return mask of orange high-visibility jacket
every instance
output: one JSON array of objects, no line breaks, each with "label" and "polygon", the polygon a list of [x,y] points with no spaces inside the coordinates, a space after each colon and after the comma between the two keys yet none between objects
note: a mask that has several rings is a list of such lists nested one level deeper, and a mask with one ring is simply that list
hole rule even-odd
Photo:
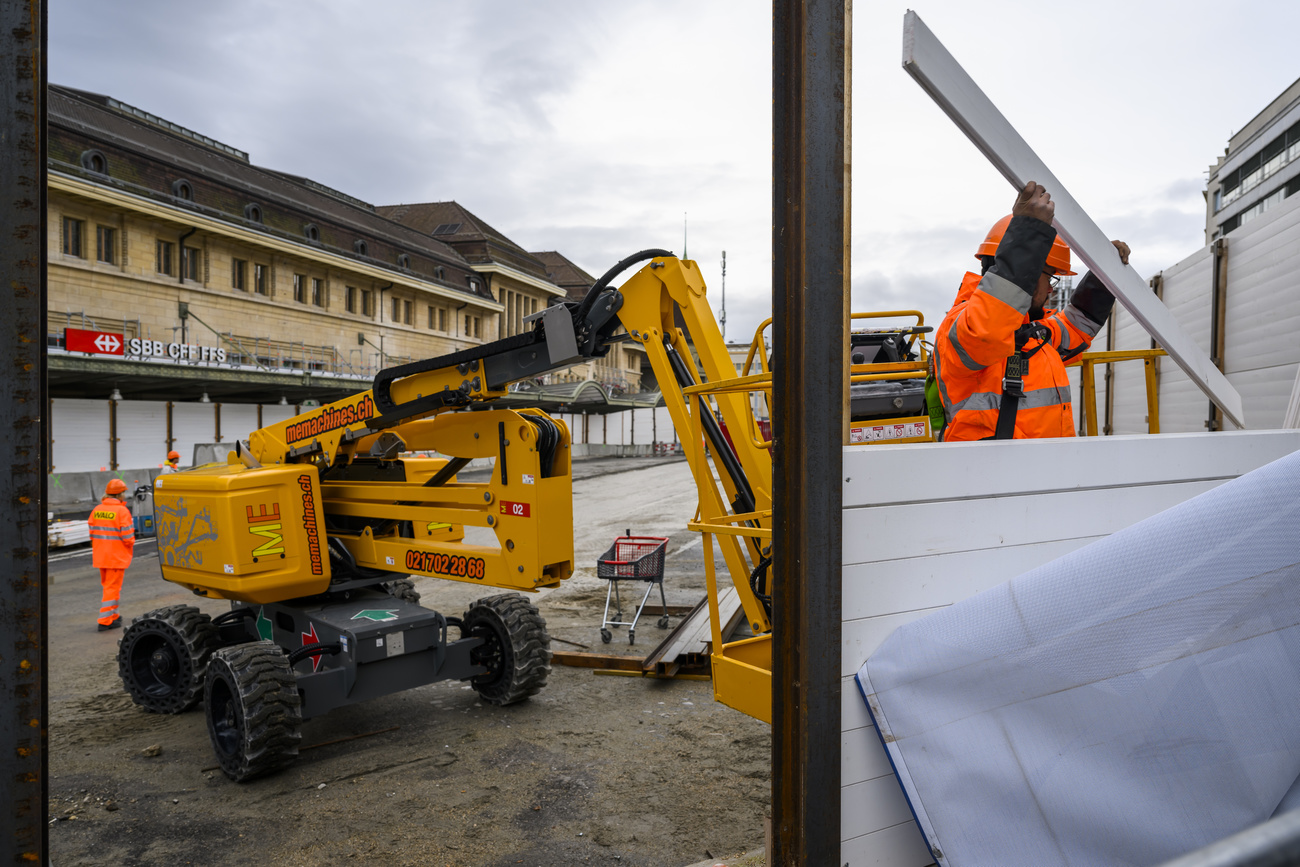
[{"label": "orange high-visibility jacket", "polygon": [[[1030,287],[1036,283],[1056,232],[1047,224],[1032,220],[1037,226],[1016,223],[1030,218],[1014,218],[998,251],[996,264],[983,275],[966,273],[957,297],[936,333],[935,376],[946,419],[942,441],[965,441],[991,438],[996,430],[1007,358],[1015,351],[1015,331],[1028,322],[1032,295]],[[1014,439],[1075,436],[1069,383],[1062,356],[1071,357],[1087,349],[1101,324],[1108,317],[1112,298],[1095,276],[1087,274],[1074,293],[1082,308],[1073,299],[1065,311],[1047,310],[1039,321],[1051,334],[1046,346],[1029,358],[1015,422]],[[1033,340],[1026,348],[1037,346]]]},{"label": "orange high-visibility jacket", "polygon": [[89,519],[89,531],[92,542],[92,565],[96,568],[126,569],[131,563],[135,538],[133,520],[127,505],[115,498],[106,496],[92,512]]}]

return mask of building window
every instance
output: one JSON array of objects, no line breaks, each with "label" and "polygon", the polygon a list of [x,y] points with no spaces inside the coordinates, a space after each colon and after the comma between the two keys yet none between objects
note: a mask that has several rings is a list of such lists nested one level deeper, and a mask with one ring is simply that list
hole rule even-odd
[{"label": "building window", "polygon": [[81,153],[80,160],[82,167],[92,172],[100,174],[107,174],[107,162],[103,153],[97,150],[88,150]]},{"label": "building window", "polygon": [[96,231],[96,257],[97,261],[109,264],[113,264],[117,258],[115,252],[116,232],[114,228],[99,225]]},{"label": "building window", "polygon": [[438,311],[438,330],[442,332],[447,332],[446,310],[440,308]]},{"label": "building window", "polygon": [[324,307],[326,294],[325,289],[324,280],[320,278],[312,278],[312,305],[319,307]]},{"label": "building window", "polygon": [[398,268],[409,270],[410,266],[410,259],[409,254],[398,254],[397,261]]},{"label": "building window", "polygon": [[357,239],[354,243],[354,251],[361,256],[368,256],[368,247],[367,242],[361,239]]},{"label": "building window", "polygon": [[427,308],[428,318],[428,328],[432,331],[435,327],[436,320],[435,315],[435,309],[431,306]]},{"label": "building window", "polygon": [[293,300],[297,303],[305,303],[306,299],[306,275],[295,273],[293,276]]},{"label": "building window", "polygon": [[350,286],[345,287],[345,308],[348,313],[357,313],[357,291],[356,287]]},{"label": "building window", "polygon": [[399,322],[401,318],[401,300],[397,298],[391,298],[391,321],[395,323]]},{"label": "building window", "polygon": [[246,291],[246,272],[247,261],[236,259],[232,259],[232,288],[242,291]]},{"label": "building window", "polygon": [[320,238],[319,228],[313,224],[307,224],[303,229],[305,237],[312,242],[319,242]]},{"label": "building window", "polygon": [[361,295],[362,315],[373,318],[372,293],[370,290],[362,290]]},{"label": "building window", "polygon": [[181,253],[181,264],[182,278],[197,282],[200,280],[199,271],[199,266],[201,259],[201,249],[188,246],[182,246]]},{"label": "building window", "polygon": [[407,325],[413,325],[413,302],[408,300],[403,302],[403,322]]},{"label": "building window", "polygon": [[184,200],[193,201],[193,189],[191,183],[183,179],[178,179],[172,183],[172,192],[175,197]]},{"label": "building window", "polygon": [[268,277],[269,267],[263,264],[257,263],[254,266],[254,290],[257,294],[268,295]]},{"label": "building window", "polygon": [[474,317],[473,322],[473,336],[477,338],[481,337],[480,327],[481,321],[481,317]]},{"label": "building window", "polygon": [[479,281],[472,277],[467,277],[467,281],[470,291],[477,293],[479,288]]},{"label": "building window", "polygon": [[244,215],[249,221],[259,223],[263,221],[262,209],[255,203],[248,203],[244,209]]},{"label": "building window", "polygon": [[83,243],[84,221],[65,217],[63,221],[63,253],[70,256],[83,257]]},{"label": "building window", "polygon": [[434,270],[434,274],[435,278],[440,280],[445,278],[445,268],[442,266],[437,266]]},{"label": "building window", "polygon": [[170,277],[172,273],[173,245],[171,242],[160,240],[156,240],[156,272]]}]

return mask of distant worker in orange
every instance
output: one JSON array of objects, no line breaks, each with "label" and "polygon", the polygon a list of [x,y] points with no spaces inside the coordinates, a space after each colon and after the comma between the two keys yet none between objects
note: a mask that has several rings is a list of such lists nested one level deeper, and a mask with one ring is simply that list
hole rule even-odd
[{"label": "distant worker in orange", "polygon": [[162,474],[167,474],[179,472],[178,464],[180,459],[180,452],[173,450],[168,452],[166,464],[162,468]]},{"label": "distant worker in orange", "polygon": [[[976,252],[983,265],[982,274],[966,273],[957,297],[936,333],[935,378],[945,424],[941,441],[1061,437],[1075,436],[1066,362],[1085,351],[1110,314],[1115,299],[1099,278],[1090,272],[1080,281],[1064,311],[1043,308],[1061,275],[1071,275],[1070,250],[1051,225],[1055,206],[1046,190],[1031,180],[1018,195],[1011,214],[996,223]],[[1113,241],[1123,263],[1128,264],[1129,246],[1121,241]]]},{"label": "distant worker in orange", "polygon": [[124,573],[131,563],[135,538],[133,518],[123,499],[119,496],[127,490],[127,486],[121,479],[112,479],[107,484],[104,498],[92,512],[89,521],[89,531],[92,543],[92,565],[101,571],[102,599],[98,621],[98,631],[108,631],[122,626],[118,610]]}]

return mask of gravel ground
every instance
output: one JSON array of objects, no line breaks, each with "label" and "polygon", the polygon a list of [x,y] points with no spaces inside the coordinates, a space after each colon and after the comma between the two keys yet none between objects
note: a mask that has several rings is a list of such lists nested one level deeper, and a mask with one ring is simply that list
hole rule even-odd
[{"label": "gravel ground", "polygon": [[[311,865],[352,863],[394,865],[681,865],[736,857],[761,843],[769,792],[769,727],[712,701],[710,682],[598,676],[589,670],[554,666],[546,689],[521,705],[500,709],[480,702],[467,684],[444,682],[341,709],[304,723],[302,755],[293,766],[268,778],[237,785],[209,767],[215,765],[201,709],[173,717],[144,713],[131,703],[116,674],[117,633],[95,632],[98,584],[88,556],[57,554],[51,558],[50,617],[50,839],[53,865]],[[644,655],[662,635],[646,612],[632,648],[621,630],[611,645],[602,645],[598,633],[606,583],[595,577],[594,560],[623,531],[670,537],[665,584],[670,604],[691,604],[703,597],[703,558],[698,536],[684,530],[697,502],[688,466],[679,460],[629,458],[582,461],[575,465],[575,576],[559,588],[530,597],[546,619],[555,650],[589,650]],[[194,604],[214,615],[228,604],[198,599],[160,579],[152,544],[142,543],[125,583],[123,609],[126,619],[166,604]],[[426,606],[458,615],[484,588],[421,577],[415,582]],[[327,742],[377,732],[342,744]]]}]

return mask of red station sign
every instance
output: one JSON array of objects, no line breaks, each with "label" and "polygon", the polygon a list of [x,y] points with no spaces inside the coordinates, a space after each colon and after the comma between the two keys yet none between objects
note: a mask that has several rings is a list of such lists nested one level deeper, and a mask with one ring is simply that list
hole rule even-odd
[{"label": "red station sign", "polygon": [[95,331],[69,328],[65,328],[64,336],[66,349],[71,352],[80,352],[124,356],[125,342],[122,334]]}]

